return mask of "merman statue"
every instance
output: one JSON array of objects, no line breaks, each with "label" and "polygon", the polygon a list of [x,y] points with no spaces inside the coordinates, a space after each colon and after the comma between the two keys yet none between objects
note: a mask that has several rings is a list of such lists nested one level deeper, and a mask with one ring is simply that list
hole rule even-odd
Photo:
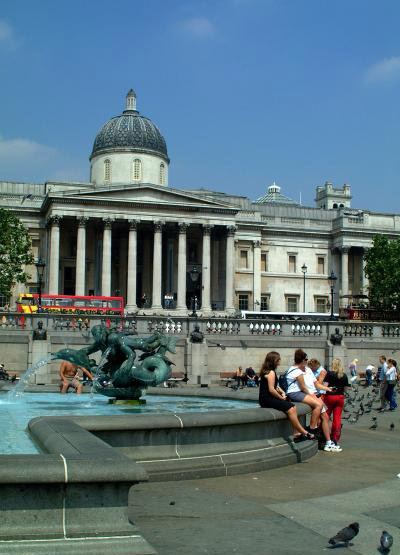
[{"label": "merman statue", "polygon": [[[111,397],[133,400],[141,397],[143,390],[150,386],[154,386],[168,380],[171,374],[171,365],[174,363],[165,356],[167,351],[175,353],[176,338],[167,337],[159,331],[147,338],[137,338],[126,332],[121,332],[114,328],[107,328],[102,325],[96,325],[90,330],[94,341],[88,346],[80,350],[68,349],[63,349],[53,354],[53,359],[67,360],[90,371],[94,376],[94,388],[95,392]],[[101,351],[101,361],[97,364],[89,355]],[[136,363],[136,350],[141,350],[142,354]]]}]

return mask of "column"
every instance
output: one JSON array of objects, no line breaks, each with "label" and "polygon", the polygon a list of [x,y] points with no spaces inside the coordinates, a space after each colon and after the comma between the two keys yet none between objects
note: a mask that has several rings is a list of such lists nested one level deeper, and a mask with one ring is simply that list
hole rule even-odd
[{"label": "column", "polygon": [[50,235],[50,253],[49,276],[49,294],[57,295],[60,292],[58,291],[59,285],[59,266],[60,254],[59,250],[60,244],[60,226],[61,216],[52,216],[50,220],[51,230]]},{"label": "column", "polygon": [[225,303],[225,311],[234,311],[234,301],[233,297],[234,287],[234,272],[235,268],[234,245],[234,236],[237,228],[234,226],[227,226],[226,253],[226,280]]},{"label": "column", "polygon": [[369,282],[368,278],[365,273],[365,269],[366,263],[364,257],[367,253],[369,249],[364,247],[363,252],[361,259],[361,282],[362,294],[367,295],[369,294]]},{"label": "column", "polygon": [[78,217],[77,245],[76,266],[76,282],[75,295],[80,296],[85,295],[85,284],[86,262],[86,224],[88,220],[88,217]]},{"label": "column", "polygon": [[[340,264],[339,257],[340,259],[340,254],[335,246],[334,248],[331,248],[331,264],[330,269],[328,265],[328,274],[330,274],[332,270],[338,279],[337,279],[335,283],[334,290],[333,305],[334,303],[334,312],[339,312],[339,296],[341,288],[341,279],[339,279],[341,275],[340,268]],[[331,302],[331,297],[329,296],[329,302]],[[329,289],[329,294],[330,296],[330,287]]]},{"label": "column", "polygon": [[186,290],[187,268],[187,231],[188,225],[185,223],[179,223],[178,226],[179,230],[178,245],[178,269],[177,292],[177,310],[187,310],[186,299]]},{"label": "column", "polygon": [[153,257],[153,277],[152,300],[152,308],[158,309],[162,309],[161,298],[162,272],[162,222],[154,222],[154,234]]},{"label": "column", "polygon": [[211,310],[211,301],[210,297],[211,283],[211,234],[212,226],[208,225],[203,225],[203,234],[202,257],[202,300],[201,309],[206,312]]},{"label": "column", "polygon": [[101,286],[102,296],[111,296],[111,260],[112,238],[112,227],[113,219],[109,218],[102,219],[104,223],[103,236],[103,242],[102,265],[102,269]]},{"label": "column", "polygon": [[253,311],[261,311],[261,241],[257,240],[253,242]]},{"label": "column", "polygon": [[219,251],[219,247],[220,241],[215,237],[211,244],[212,252],[212,258],[211,267],[212,271],[211,284],[211,304],[215,301],[220,301],[219,290],[220,290],[219,285],[219,274],[220,276],[219,267],[220,262],[219,259],[220,255]]},{"label": "column", "polygon": [[348,295],[348,256],[350,248],[351,247],[341,247],[340,251],[341,253],[341,295]]},{"label": "column", "polygon": [[127,304],[126,309],[129,311],[133,311],[137,309],[137,301],[136,297],[137,285],[137,220],[129,220],[129,228],[128,251],[127,278]]}]

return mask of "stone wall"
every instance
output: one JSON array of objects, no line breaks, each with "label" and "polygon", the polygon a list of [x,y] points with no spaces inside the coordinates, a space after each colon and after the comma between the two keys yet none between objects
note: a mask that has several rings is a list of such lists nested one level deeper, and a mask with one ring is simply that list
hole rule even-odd
[{"label": "stone wall", "polygon": [[[95,324],[116,325],[130,333],[136,333],[140,336],[149,336],[155,329],[177,338],[176,353],[167,355],[175,364],[173,371],[186,372],[191,383],[218,383],[220,372],[229,372],[240,366],[244,368],[251,366],[258,371],[267,352],[273,350],[281,354],[282,370],[290,366],[295,348],[303,348],[310,358],[318,358],[322,364],[328,365],[333,357],[340,356],[346,368],[353,358],[359,358],[358,369],[362,371],[369,364],[377,364],[379,355],[384,354],[388,357],[395,357],[400,351],[400,324],[393,323],[353,322],[315,322],[226,319],[157,318],[141,317],[118,319],[94,317],[87,321],[77,317],[44,314],[26,316],[21,321],[21,316],[11,313],[0,320],[0,360],[9,371],[24,372],[30,364],[37,362],[37,352],[43,357],[66,347],[79,349],[88,345],[91,339],[90,328]],[[37,383],[58,383],[59,361],[43,367],[36,379]],[[205,336],[201,349],[193,349],[189,338],[195,324],[199,325]],[[33,331],[39,319],[43,321],[47,334],[47,341],[33,341]],[[341,346],[332,345],[330,338],[336,327],[343,337]]]}]

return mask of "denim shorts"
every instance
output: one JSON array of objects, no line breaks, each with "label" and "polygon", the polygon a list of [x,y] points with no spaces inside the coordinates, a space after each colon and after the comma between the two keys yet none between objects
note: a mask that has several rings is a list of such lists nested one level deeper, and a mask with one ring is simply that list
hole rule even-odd
[{"label": "denim shorts", "polygon": [[304,392],[298,391],[300,392],[295,392],[289,393],[287,394],[290,400],[296,402],[302,402],[304,399],[306,395]]}]

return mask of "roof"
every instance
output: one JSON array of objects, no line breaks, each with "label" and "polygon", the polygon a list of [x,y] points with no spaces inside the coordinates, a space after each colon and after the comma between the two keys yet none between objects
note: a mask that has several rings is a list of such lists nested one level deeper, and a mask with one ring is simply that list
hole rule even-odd
[{"label": "roof", "polygon": [[275,182],[269,186],[265,195],[257,199],[254,203],[259,204],[282,204],[299,206],[299,203],[280,193],[280,188]]}]

